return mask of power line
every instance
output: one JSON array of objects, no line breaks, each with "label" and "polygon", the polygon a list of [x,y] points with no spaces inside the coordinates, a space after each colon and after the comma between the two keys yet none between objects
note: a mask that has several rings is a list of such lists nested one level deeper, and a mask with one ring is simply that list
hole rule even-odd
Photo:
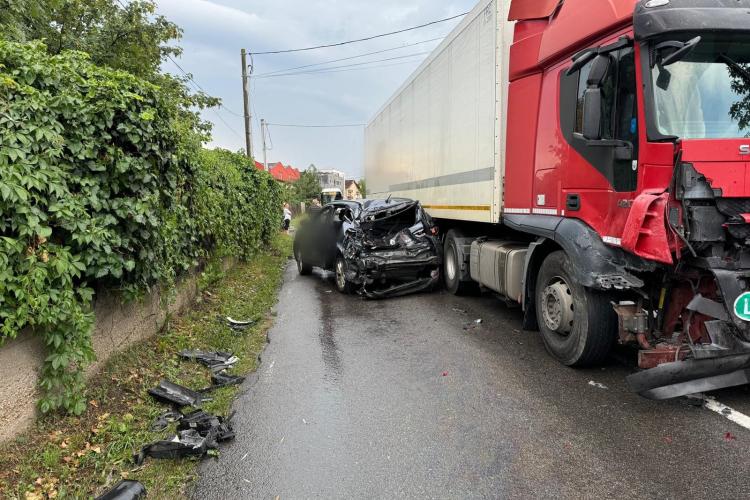
[{"label": "power line", "polygon": [[339,62],[351,60],[359,58],[398,50],[435,41],[441,40],[445,37],[440,37],[404,45],[397,47],[371,52],[366,53],[346,58],[336,59],[318,63],[295,67],[259,74],[255,77],[263,77],[291,71]]},{"label": "power line", "polygon": [[367,124],[350,124],[328,125],[316,125],[294,124],[287,124],[267,123],[267,126],[285,127],[296,128],[342,128],[365,127]]},{"label": "power line", "polygon": [[[345,72],[368,70],[385,68],[390,67],[398,66],[408,64],[412,64],[417,61],[405,61],[387,64],[384,64],[372,66],[343,69],[333,70],[321,70],[314,72],[302,72],[298,74],[278,75],[281,76],[310,76],[327,74]],[[268,78],[263,79],[267,80]]]},{"label": "power line", "polygon": [[[188,79],[188,81],[192,83],[197,90],[201,91],[206,94],[208,94],[193,77],[189,74],[169,55],[167,56],[170,60]],[[215,107],[209,108],[214,112],[221,122],[236,136],[241,139],[242,137],[222,116]],[[236,116],[243,116],[236,113],[220,104],[218,107]]]},{"label": "power line", "polygon": [[[193,77],[193,76],[184,70],[174,59],[170,54],[167,54],[167,58],[176,66],[195,87],[206,95],[210,95]],[[237,131],[233,128],[229,124],[214,107],[210,108],[229,130],[235,134],[238,138],[242,138]],[[220,103],[219,107],[232,114],[237,116],[241,116],[221,104]],[[127,8],[121,0],[116,0],[119,5],[125,10],[127,10]]]},{"label": "power line", "polygon": [[470,12],[464,12],[464,13],[454,16],[430,22],[425,24],[387,33],[381,34],[359,39],[336,43],[303,48],[293,49],[279,50],[260,52],[252,52],[251,55],[268,55],[289,53],[307,51],[325,48],[336,47],[375,39],[402,33],[453,20],[467,15]]},{"label": "power line", "polygon": [[426,55],[431,52],[420,52],[396,57],[381,59],[358,63],[336,66],[314,70],[268,75],[263,77],[259,76],[254,77],[257,79],[263,79],[297,75],[302,74],[320,73],[329,72],[332,70],[340,69],[363,66],[375,63],[391,61]]}]

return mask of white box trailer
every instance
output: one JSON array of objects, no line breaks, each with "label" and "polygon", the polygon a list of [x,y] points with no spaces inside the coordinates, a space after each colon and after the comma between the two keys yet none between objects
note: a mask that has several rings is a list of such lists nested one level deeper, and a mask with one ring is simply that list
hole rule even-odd
[{"label": "white box trailer", "polygon": [[419,200],[434,218],[491,223],[499,223],[502,210],[508,83],[509,48],[513,40],[513,22],[507,22],[510,0],[482,0],[447,37],[383,107],[367,126],[365,134],[365,168],[369,197],[381,198],[391,195]]}]

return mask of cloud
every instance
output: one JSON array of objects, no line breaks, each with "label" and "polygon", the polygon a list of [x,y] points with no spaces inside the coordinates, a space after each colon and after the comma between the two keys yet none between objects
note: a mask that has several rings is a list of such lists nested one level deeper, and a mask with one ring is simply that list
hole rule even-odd
[{"label": "cloud", "polygon": [[[272,2],[237,0],[158,0],[158,11],[182,27],[184,54],[178,62],[208,92],[220,98],[231,112],[242,115],[240,48],[261,51],[310,46],[348,40],[409,27],[470,10],[476,0],[457,0],[442,2],[426,0],[276,0]],[[358,123],[367,121],[418,65],[421,59],[416,57],[413,63],[358,71],[302,75],[256,81],[253,85],[252,100],[256,120],[263,117],[270,122],[307,124]],[[274,149],[268,159],[305,167],[311,163],[348,171],[352,177],[360,177],[362,170],[363,131],[359,129],[289,129],[271,128]],[[371,41],[330,49],[273,56],[258,56],[254,58],[256,74],[382,50],[446,35],[457,22],[452,22]],[[243,119],[225,110],[219,110],[227,125],[217,118],[216,111],[206,111],[203,116],[215,124],[213,145],[235,150],[244,147]],[[437,42],[335,64],[339,65],[419,52],[432,48]],[[261,148],[259,128],[255,125],[255,151]],[[165,71],[180,73],[171,63],[165,63]]]}]

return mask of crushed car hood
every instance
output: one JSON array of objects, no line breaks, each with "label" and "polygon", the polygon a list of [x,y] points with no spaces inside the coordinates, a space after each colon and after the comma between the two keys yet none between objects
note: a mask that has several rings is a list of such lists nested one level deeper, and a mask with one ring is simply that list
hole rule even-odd
[{"label": "crushed car hood", "polygon": [[436,237],[437,229],[431,219],[424,211],[418,201],[400,199],[389,201],[374,201],[367,204],[347,234],[343,244],[347,280],[359,287],[359,291],[365,298],[378,299],[400,296],[432,289],[438,284],[441,261],[440,246]]}]

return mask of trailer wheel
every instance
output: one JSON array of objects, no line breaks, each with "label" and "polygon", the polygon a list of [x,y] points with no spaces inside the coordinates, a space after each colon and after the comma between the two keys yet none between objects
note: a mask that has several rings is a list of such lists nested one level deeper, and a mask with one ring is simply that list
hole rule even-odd
[{"label": "trailer wheel", "polygon": [[296,248],[294,254],[297,265],[298,271],[300,275],[307,275],[311,274],[312,270],[312,266],[304,262],[301,250],[298,248]]},{"label": "trailer wheel", "polygon": [[459,254],[456,239],[462,237],[461,233],[451,229],[447,234],[444,248],[443,263],[443,273],[446,290],[454,295],[468,295],[475,294],[478,289],[476,282],[471,282],[461,281],[461,263],[459,260]]},{"label": "trailer wheel", "polygon": [[537,320],[546,348],[550,354],[562,363],[569,366],[588,366],[598,364],[605,360],[614,343],[617,325],[616,317],[606,294],[586,288],[572,278],[571,264],[567,255],[562,250],[549,254],[542,264],[537,279],[535,296]]}]

